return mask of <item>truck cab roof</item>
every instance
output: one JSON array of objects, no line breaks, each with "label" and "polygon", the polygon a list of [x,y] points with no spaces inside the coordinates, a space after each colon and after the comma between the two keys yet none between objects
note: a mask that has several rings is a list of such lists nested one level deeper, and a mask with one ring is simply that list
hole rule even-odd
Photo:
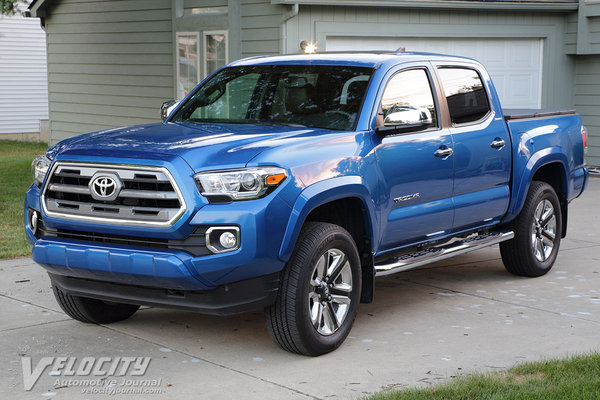
[{"label": "truck cab roof", "polygon": [[239,60],[228,65],[233,66],[268,65],[333,65],[356,66],[377,68],[383,64],[394,64],[421,61],[447,61],[463,63],[478,63],[476,60],[465,57],[453,56],[435,53],[415,52],[401,52],[381,50],[382,51],[332,52],[326,52],[311,54],[294,54],[252,57]]}]

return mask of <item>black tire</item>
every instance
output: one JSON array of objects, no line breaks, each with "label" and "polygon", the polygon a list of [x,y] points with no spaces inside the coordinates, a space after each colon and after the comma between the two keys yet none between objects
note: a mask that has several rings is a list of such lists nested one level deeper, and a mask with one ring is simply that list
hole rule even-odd
[{"label": "black tire", "polygon": [[[341,345],[349,333],[355,319],[360,299],[361,283],[361,270],[358,250],[350,234],[342,227],[329,223],[309,222],[303,227],[294,251],[283,272],[281,286],[275,303],[264,309],[270,336],[280,347],[290,352],[311,356],[317,356],[333,351]],[[328,269],[332,271],[331,277],[326,276]]]},{"label": "black tire", "polygon": [[[560,203],[556,193],[552,186],[544,182],[534,181],[530,187],[522,210],[518,216],[510,225],[515,234],[514,239],[500,243],[501,256],[506,269],[512,274],[529,277],[537,277],[546,274],[552,267],[556,259],[560,244],[562,231],[562,217]],[[538,215],[541,208],[543,214],[545,207],[549,204],[553,207],[554,223],[548,221],[543,227],[553,226],[554,231],[542,229]]]},{"label": "black tire", "polygon": [[52,287],[56,299],[63,311],[72,318],[79,321],[87,323],[106,324],[127,319],[131,316],[138,310],[140,306],[120,303],[105,302],[101,300],[84,297],[70,295],[65,292],[53,284]]}]

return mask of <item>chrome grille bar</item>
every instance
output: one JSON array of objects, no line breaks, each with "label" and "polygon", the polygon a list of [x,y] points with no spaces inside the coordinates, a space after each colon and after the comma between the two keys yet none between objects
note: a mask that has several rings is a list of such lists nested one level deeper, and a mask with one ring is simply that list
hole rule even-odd
[{"label": "chrome grille bar", "polygon": [[[51,217],[109,223],[163,227],[172,225],[184,212],[186,208],[185,201],[172,176],[166,168],[145,166],[106,164],[91,164],[59,161],[53,166],[43,190],[42,201],[45,213]],[[117,182],[115,193],[109,200],[92,193],[92,186],[100,175],[110,177]]]}]

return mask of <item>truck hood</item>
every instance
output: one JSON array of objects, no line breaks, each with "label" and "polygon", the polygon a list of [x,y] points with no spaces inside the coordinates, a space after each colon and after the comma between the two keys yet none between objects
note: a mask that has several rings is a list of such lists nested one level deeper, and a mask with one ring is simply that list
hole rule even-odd
[{"label": "truck hood", "polygon": [[207,170],[213,168],[233,168],[243,166],[258,154],[275,146],[290,142],[297,143],[308,138],[333,133],[329,130],[290,126],[219,124],[198,124],[161,123],[157,124],[121,128],[91,133],[70,138],[62,141],[48,151],[48,155],[53,158],[58,155],[95,156],[134,158],[142,159],[151,153],[178,156],[184,159],[194,171]]}]

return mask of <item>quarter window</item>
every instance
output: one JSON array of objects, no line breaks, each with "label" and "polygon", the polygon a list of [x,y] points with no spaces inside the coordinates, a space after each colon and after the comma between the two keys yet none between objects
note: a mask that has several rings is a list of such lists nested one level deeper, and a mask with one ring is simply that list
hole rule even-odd
[{"label": "quarter window", "polygon": [[409,123],[421,120],[431,120],[431,127],[437,127],[437,119],[435,105],[431,87],[426,71],[423,69],[415,69],[401,72],[397,74],[390,79],[384,92],[381,104],[381,108],[384,118],[394,114],[397,118],[406,119],[405,123]]},{"label": "quarter window", "polygon": [[462,68],[448,67],[443,67],[439,69],[439,73],[444,90],[452,123],[457,124],[471,123],[482,119],[490,111],[490,107],[488,98],[480,76],[475,70]]}]

